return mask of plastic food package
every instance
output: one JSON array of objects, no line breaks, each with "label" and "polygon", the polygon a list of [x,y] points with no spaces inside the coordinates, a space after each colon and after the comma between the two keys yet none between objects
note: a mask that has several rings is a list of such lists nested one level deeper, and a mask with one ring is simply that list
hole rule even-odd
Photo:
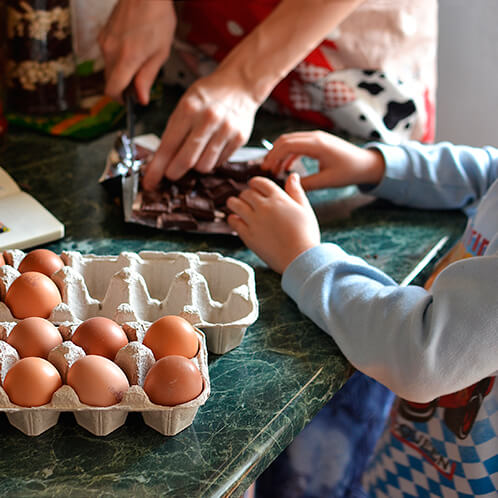
[{"label": "plastic food package", "polygon": [[7,5],[7,47],[8,55],[6,71],[7,77],[8,103],[9,110],[32,114],[49,114],[63,112],[76,107],[77,103],[77,88],[75,72],[76,68],[72,45],[72,32],[69,0],[8,0]]},{"label": "plastic food package", "polygon": [[[103,60],[100,56],[96,36],[114,5],[115,0],[103,2],[79,0],[7,0],[5,8],[7,35],[6,44],[7,59],[5,65],[7,94],[6,119],[15,126],[32,129],[53,135],[84,139],[92,139],[107,132],[121,120],[124,114],[123,106],[104,94],[105,81]],[[160,85],[153,85],[151,99],[157,99],[160,94]],[[0,11],[0,22],[4,20]],[[0,10],[4,7],[0,1]],[[0,51],[0,66],[2,56]]]}]

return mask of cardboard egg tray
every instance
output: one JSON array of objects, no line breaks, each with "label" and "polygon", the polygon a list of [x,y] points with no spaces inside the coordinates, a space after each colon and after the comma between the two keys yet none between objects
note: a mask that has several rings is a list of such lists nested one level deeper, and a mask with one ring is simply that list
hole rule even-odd
[{"label": "cardboard egg tray", "polygon": [[[98,436],[106,435],[123,425],[129,411],[141,412],[146,424],[165,435],[174,435],[191,424],[199,407],[208,399],[210,388],[206,351],[221,354],[239,345],[248,326],[257,319],[258,311],[253,270],[248,265],[216,253],[199,252],[195,253],[144,251],[137,254],[124,252],[117,256],[84,255],[73,251],[60,254],[65,266],[51,276],[61,291],[63,302],[54,309],[48,319],[58,327],[64,342],[50,352],[48,359],[59,371],[64,383],[67,370],[75,361],[86,353],[70,340],[80,322],[90,317],[103,316],[112,319],[122,326],[130,342],[118,352],[115,361],[127,375],[131,386],[118,404],[108,407],[95,407],[82,404],[71,386],[64,385],[56,391],[50,403],[41,407],[29,408],[20,407],[11,403],[5,391],[0,387],[0,411],[5,412],[11,424],[28,435],[38,435],[57,423],[60,412],[69,411],[74,413],[77,423]],[[200,344],[199,353],[191,360],[199,367],[205,388],[193,401],[172,407],[162,406],[151,403],[142,387],[146,375],[155,360],[153,354],[142,342],[145,333],[151,323],[163,315],[181,315],[196,328]],[[0,267],[0,378],[2,382],[8,370],[19,358],[16,350],[5,341],[17,321],[3,301],[10,285],[19,274],[17,269],[25,253],[19,250],[11,250],[4,253],[8,264]]]},{"label": "cardboard egg tray", "polygon": [[[143,324],[147,328],[152,322],[165,315],[180,315],[205,333],[209,352],[216,354],[224,354],[240,344],[248,326],[255,322],[258,316],[258,304],[256,296],[254,272],[250,266],[233,258],[224,257],[218,253],[202,252],[197,253],[144,251],[138,253],[124,252],[116,256],[84,255],[73,250],[61,254],[65,266],[51,276],[61,291],[63,302],[54,309],[49,320],[55,324],[79,322],[94,316],[103,316],[112,319],[121,325],[130,322]],[[9,250],[4,253],[9,264],[0,267],[0,321],[12,322],[17,321],[3,301],[8,287],[19,274],[17,269],[25,253],[19,250]],[[144,326],[138,326],[138,335]]]}]

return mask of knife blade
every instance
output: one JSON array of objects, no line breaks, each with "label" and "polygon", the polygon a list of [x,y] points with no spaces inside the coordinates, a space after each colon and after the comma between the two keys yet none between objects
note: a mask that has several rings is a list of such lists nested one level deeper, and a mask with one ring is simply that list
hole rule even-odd
[{"label": "knife blade", "polygon": [[135,136],[136,110],[136,104],[137,100],[133,80],[124,91],[124,97],[126,112],[126,120],[127,134],[129,139],[132,144]]}]

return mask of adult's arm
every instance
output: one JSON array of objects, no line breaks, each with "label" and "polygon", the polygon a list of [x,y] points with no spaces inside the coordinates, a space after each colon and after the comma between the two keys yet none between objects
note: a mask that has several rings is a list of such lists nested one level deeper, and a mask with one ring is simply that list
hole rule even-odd
[{"label": "adult's arm", "polygon": [[219,71],[239,80],[241,84],[257,103],[261,104],[268,96],[276,85],[301,61],[334,29],[366,0],[308,0],[304,2],[297,0],[282,0],[268,17],[262,22],[230,52],[220,65]]},{"label": "adult's arm", "polygon": [[277,84],[343,20],[365,0],[282,0],[268,16],[234,47],[213,73],[195,82],[183,96],[168,122],[160,146],[148,168],[144,180],[144,187],[153,189],[163,176],[176,180],[192,168],[206,173],[225,160],[239,147],[247,141],[252,131],[255,113]]}]

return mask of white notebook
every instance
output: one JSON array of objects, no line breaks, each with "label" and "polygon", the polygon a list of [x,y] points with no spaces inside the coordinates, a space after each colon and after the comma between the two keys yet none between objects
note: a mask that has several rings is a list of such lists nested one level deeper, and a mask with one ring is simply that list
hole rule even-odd
[{"label": "white notebook", "polygon": [[64,225],[60,222],[32,196],[22,191],[14,180],[5,170],[0,167],[0,250],[13,249],[26,249],[64,237]]}]

